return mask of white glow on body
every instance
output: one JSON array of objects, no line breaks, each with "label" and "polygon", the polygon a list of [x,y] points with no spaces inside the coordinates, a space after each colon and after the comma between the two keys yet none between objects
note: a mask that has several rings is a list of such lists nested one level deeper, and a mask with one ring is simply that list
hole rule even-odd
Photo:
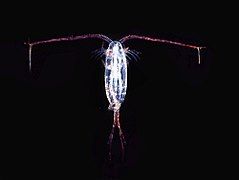
[{"label": "white glow on body", "polygon": [[109,45],[108,49],[106,50],[105,69],[105,85],[106,95],[108,100],[110,104],[109,109],[115,110],[119,110],[121,104],[124,100],[126,94],[127,84],[127,61],[125,53],[125,51],[123,48],[121,43],[117,41],[112,41]]}]

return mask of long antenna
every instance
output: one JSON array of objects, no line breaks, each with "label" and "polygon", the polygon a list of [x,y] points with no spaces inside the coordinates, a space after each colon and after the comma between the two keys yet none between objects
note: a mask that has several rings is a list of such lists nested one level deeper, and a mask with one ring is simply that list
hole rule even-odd
[{"label": "long antenna", "polygon": [[31,59],[32,51],[32,47],[36,45],[46,44],[58,42],[65,41],[72,41],[91,38],[96,38],[101,39],[109,43],[113,41],[108,37],[104,35],[100,34],[85,34],[87,35],[73,36],[58,38],[56,38],[47,40],[31,42],[29,41],[26,43],[25,44],[29,45],[29,69],[31,72],[31,66],[32,64]]},{"label": "long antenna", "polygon": [[182,43],[174,41],[167,40],[163,39],[153,38],[145,36],[133,35],[129,35],[124,37],[119,40],[122,44],[123,43],[126,41],[133,39],[139,39],[149,41],[164,43],[176,45],[185,47],[195,49],[197,49],[198,53],[198,62],[200,65],[200,49],[205,48],[207,47],[204,47],[198,46]]}]

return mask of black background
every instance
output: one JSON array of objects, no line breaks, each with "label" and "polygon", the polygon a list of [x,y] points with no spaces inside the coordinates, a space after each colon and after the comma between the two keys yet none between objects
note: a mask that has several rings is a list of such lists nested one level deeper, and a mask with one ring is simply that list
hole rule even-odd
[{"label": "black background", "polygon": [[[97,3],[93,2],[79,5],[68,3],[59,5],[59,4],[33,4],[26,8],[10,9],[7,13],[3,13],[2,18],[0,49],[1,117],[1,179],[80,179],[84,177],[88,179],[127,179],[131,178],[184,179],[238,179],[237,131],[236,126],[235,107],[231,101],[235,100],[234,86],[235,82],[234,60],[231,47],[227,40],[233,37],[229,23],[220,13],[220,9],[211,7],[205,3],[194,2],[184,5],[180,3],[137,3],[130,5],[126,2]],[[108,104],[104,89],[104,68],[102,62],[98,59],[91,58],[92,52],[102,46],[102,41],[93,39],[34,47],[32,59],[32,74],[28,70],[28,47],[23,43],[29,40],[34,41],[73,35],[89,34],[87,33],[102,33],[115,41],[129,34],[144,35],[208,47],[201,54],[201,65],[197,64],[197,51],[189,49],[139,40],[126,41],[125,46],[140,52],[140,60],[129,62],[128,89],[126,99],[121,108],[121,123],[127,140],[125,162],[120,162],[120,150],[117,134],[114,139],[113,160],[110,164],[106,159],[108,150],[107,142],[112,123],[113,113],[107,109]],[[227,27],[227,31],[221,30],[222,26]]]}]

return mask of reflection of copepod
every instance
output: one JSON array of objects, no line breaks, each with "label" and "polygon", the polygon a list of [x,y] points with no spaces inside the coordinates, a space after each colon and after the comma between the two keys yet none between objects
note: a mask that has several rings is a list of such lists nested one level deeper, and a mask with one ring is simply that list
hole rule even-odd
[{"label": "reflection of copepod", "polygon": [[105,41],[110,44],[107,49],[100,50],[101,55],[105,55],[105,59],[104,63],[105,67],[105,89],[107,98],[109,102],[109,109],[114,112],[114,116],[112,129],[110,134],[108,144],[109,142],[109,158],[111,161],[111,149],[114,131],[116,126],[119,130],[119,135],[121,144],[122,156],[122,161],[124,158],[124,153],[125,141],[123,133],[120,126],[119,116],[120,114],[120,108],[125,98],[127,87],[127,58],[130,56],[134,58],[138,57],[136,52],[126,48],[124,49],[122,45],[125,41],[132,39],[139,39],[143,40],[176,45],[194,49],[198,50],[198,62],[200,65],[200,49],[205,48],[197,46],[161,39],[157,39],[143,36],[133,35],[129,35],[124,37],[118,41],[113,41],[105,35],[97,34],[86,34],[88,35],[73,36],[34,42],[28,42],[29,48],[29,68],[31,72],[31,66],[32,60],[31,62],[32,47],[36,45],[59,42],[62,41],[73,41],[82,39],[93,38],[97,38]]}]

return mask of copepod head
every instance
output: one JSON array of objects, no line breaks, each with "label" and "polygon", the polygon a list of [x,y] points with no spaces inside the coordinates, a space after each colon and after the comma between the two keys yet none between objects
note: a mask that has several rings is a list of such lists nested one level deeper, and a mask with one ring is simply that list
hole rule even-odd
[{"label": "copepod head", "polygon": [[114,56],[123,56],[121,55],[125,52],[124,51],[122,44],[118,41],[112,41],[109,45],[106,51],[106,55],[109,56],[113,57]]}]

